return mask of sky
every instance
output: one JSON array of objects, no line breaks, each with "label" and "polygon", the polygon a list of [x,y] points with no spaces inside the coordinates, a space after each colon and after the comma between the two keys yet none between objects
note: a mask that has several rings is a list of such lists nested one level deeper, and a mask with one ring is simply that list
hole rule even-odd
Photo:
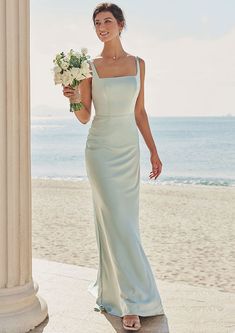
[{"label": "sky", "polygon": [[[125,0],[113,2],[122,8],[126,19],[127,27],[123,32],[121,39],[124,50],[131,54],[136,55],[144,59],[146,68],[145,81],[145,108],[148,115],[157,117],[180,116],[218,116],[235,115],[235,0],[147,0]],[[98,38],[93,26],[92,17],[95,6],[101,2],[89,0],[84,1],[72,0],[30,0],[30,44],[31,84],[31,106],[33,115],[47,111],[51,115],[66,115],[68,111],[68,99],[63,96],[61,86],[54,84],[52,71],[54,55],[61,51],[67,52],[72,48],[79,51],[82,47],[87,47],[91,57],[97,56],[102,50],[103,44]]]}]

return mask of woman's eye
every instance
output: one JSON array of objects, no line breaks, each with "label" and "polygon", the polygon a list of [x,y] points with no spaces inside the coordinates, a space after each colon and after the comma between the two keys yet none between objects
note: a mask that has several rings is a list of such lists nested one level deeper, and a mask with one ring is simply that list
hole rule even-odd
[{"label": "woman's eye", "polygon": [[[108,20],[104,21],[104,23],[108,23],[113,22],[111,20]],[[100,22],[95,22],[95,24],[96,26],[100,24]]]}]

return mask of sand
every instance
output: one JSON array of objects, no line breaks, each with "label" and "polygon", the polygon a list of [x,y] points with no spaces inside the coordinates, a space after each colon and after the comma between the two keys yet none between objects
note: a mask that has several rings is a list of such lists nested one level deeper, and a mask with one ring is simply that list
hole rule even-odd
[{"label": "sand", "polygon": [[[175,185],[145,184],[141,183],[140,200],[140,230],[142,243],[155,275],[159,279],[167,281],[183,281],[195,286],[214,287],[218,290],[226,292],[235,292],[235,263],[233,250],[235,246],[235,188],[197,185]],[[94,268],[98,268],[98,255],[95,234],[90,183],[85,180],[81,181],[36,179],[32,179],[33,257],[73,264]]]}]

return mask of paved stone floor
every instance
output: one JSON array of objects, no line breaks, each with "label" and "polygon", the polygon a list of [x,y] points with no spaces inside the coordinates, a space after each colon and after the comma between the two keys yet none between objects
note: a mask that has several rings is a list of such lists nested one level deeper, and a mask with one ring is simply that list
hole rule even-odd
[{"label": "paved stone floor", "polygon": [[[94,269],[35,258],[33,258],[33,278],[39,285],[38,295],[45,299],[47,303],[49,315],[43,322],[29,333],[78,333],[82,332],[93,333],[132,332],[123,329],[120,318],[106,313],[102,313],[94,311],[95,303],[95,298],[87,292],[87,288],[90,282],[96,277],[97,271]],[[157,279],[158,287],[166,314],[166,316],[141,317],[142,328],[137,332],[144,333],[235,333],[235,294],[221,292],[211,288],[194,287],[180,282],[168,282]]]}]

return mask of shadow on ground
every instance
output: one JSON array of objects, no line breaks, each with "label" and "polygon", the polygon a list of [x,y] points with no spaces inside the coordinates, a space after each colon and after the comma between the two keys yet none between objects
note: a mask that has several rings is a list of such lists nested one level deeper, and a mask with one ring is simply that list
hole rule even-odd
[{"label": "shadow on ground", "polygon": [[[165,315],[158,315],[156,316],[140,317],[141,324],[142,328],[138,330],[138,333],[169,333],[167,318]],[[113,316],[107,313],[103,312],[102,314],[104,314],[106,318],[115,331],[119,333],[130,332],[135,332],[132,330],[125,330],[122,325],[122,319],[116,316]]]},{"label": "shadow on ground", "polygon": [[[159,316],[140,317],[142,327],[139,331],[138,329],[138,333],[169,333],[167,318],[165,315],[157,315]],[[122,325],[122,319],[116,316],[113,316],[105,312],[102,312],[102,313],[113,328],[113,332],[121,333],[128,332],[133,332],[135,331],[125,330]],[[49,321],[49,316],[47,316],[45,320],[39,325],[32,330],[29,331],[29,333],[43,333],[44,329],[47,325]]]}]

